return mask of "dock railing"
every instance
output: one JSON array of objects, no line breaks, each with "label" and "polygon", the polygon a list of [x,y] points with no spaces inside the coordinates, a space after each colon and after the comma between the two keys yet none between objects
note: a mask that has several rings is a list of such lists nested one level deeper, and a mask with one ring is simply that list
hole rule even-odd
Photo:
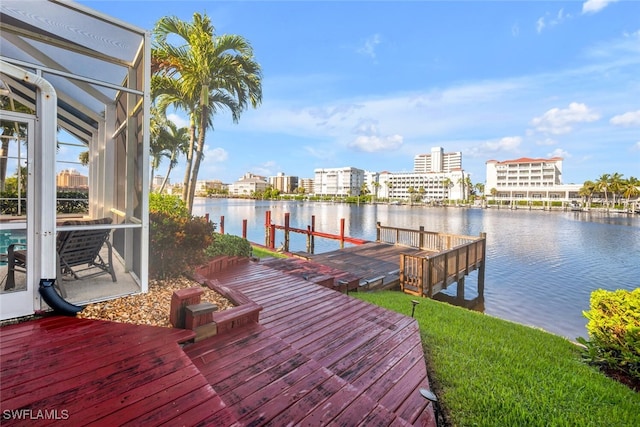
[{"label": "dock railing", "polygon": [[413,295],[431,297],[449,286],[453,282],[458,282],[458,296],[464,295],[464,277],[474,270],[478,270],[478,295],[482,298],[484,290],[484,275],[486,255],[486,233],[481,233],[479,237],[457,235],[425,231],[423,226],[416,230],[384,226],[377,223],[377,241],[390,244],[406,246],[436,253],[423,256],[400,254],[400,286],[404,292]]}]

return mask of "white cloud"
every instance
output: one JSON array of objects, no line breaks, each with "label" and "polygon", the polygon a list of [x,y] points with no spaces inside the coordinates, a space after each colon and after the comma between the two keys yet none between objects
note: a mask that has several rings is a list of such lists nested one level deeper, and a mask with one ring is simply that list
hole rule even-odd
[{"label": "white cloud", "polygon": [[614,116],[610,119],[610,123],[614,125],[627,126],[640,126],[640,110],[635,111],[627,112],[623,114]]},{"label": "white cloud", "polygon": [[349,144],[349,147],[358,150],[356,151],[372,152],[392,150],[398,149],[403,143],[403,137],[400,135],[391,135],[382,137],[375,135],[361,135]]},{"label": "white cloud", "polygon": [[547,154],[548,157],[556,157],[567,158],[571,157],[571,154],[565,150],[561,149],[562,148],[558,148],[553,151]]},{"label": "white cloud", "polygon": [[557,141],[548,137],[543,140],[539,141],[536,142],[537,145],[545,146],[549,146],[557,144]]},{"label": "white cloud", "polygon": [[268,161],[262,164],[252,167],[252,173],[262,176],[273,176],[276,174],[276,170],[278,169],[277,165],[275,161]]},{"label": "white cloud", "polygon": [[368,56],[375,60],[376,56],[376,48],[381,42],[381,38],[379,34],[374,34],[365,40],[365,42],[363,46],[357,49],[357,52],[363,55]]},{"label": "white cloud", "polygon": [[332,159],[334,156],[333,151],[327,150],[321,150],[316,147],[306,146],[305,145],[304,150],[313,157],[323,160],[325,160]]},{"label": "white cloud", "polygon": [[167,115],[167,119],[172,121],[178,128],[187,127],[189,126],[189,121],[185,118],[179,115],[174,113],[171,113]]},{"label": "white cloud", "polygon": [[373,152],[391,150],[397,150],[403,143],[403,137],[400,135],[381,135],[378,126],[378,120],[363,118],[356,125],[352,132],[358,135],[355,139],[348,144],[349,148],[355,149],[356,151]]},{"label": "white cloud", "polygon": [[582,13],[596,13],[600,11],[610,4],[615,2],[618,0],[588,0],[583,3]]},{"label": "white cloud", "polygon": [[514,24],[511,29],[512,36],[516,37],[519,36],[520,30],[519,26],[518,24]]},{"label": "white cloud", "polygon": [[484,145],[484,149],[488,151],[516,151],[522,142],[522,138],[519,136],[511,136],[509,137],[504,137],[496,141],[487,141]]},{"label": "white cloud", "polygon": [[635,143],[632,147],[632,151],[640,151],[640,141],[639,141]]},{"label": "white cloud", "polygon": [[538,132],[556,135],[565,134],[572,131],[572,125],[576,123],[592,122],[597,120],[601,117],[582,103],[571,102],[568,108],[564,109],[554,108],[545,112],[542,116],[534,118],[531,123]]},{"label": "white cloud", "polygon": [[536,22],[536,30],[539,34],[547,27],[551,28],[552,27],[560,24],[566,19],[572,18],[571,14],[566,14],[563,9],[559,9],[557,13],[553,16],[548,13],[544,16],[539,18]]},{"label": "white cloud", "polygon": [[204,160],[210,162],[218,162],[216,163],[225,162],[228,158],[228,153],[225,149],[218,147],[213,149],[209,149],[209,147],[205,144],[204,151]]}]

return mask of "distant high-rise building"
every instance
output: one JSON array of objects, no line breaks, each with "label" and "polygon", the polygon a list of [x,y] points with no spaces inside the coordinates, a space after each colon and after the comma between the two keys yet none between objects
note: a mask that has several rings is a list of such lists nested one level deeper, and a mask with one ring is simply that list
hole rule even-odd
[{"label": "distant high-rise building", "polygon": [[314,194],[314,179],[312,178],[300,178],[299,180],[299,184],[298,186],[304,189],[304,193],[307,194]]},{"label": "distant high-rise building", "polygon": [[88,188],[88,177],[80,174],[77,170],[73,169],[65,169],[58,173],[56,179],[56,183],[57,187],[61,188],[65,188],[84,189]]},{"label": "distant high-rise building", "polygon": [[298,187],[298,183],[299,179],[297,176],[288,176],[281,172],[275,176],[269,177],[269,184],[273,188],[283,193],[288,194],[294,193]]},{"label": "distant high-rise building", "polygon": [[355,196],[360,195],[360,191],[365,180],[365,170],[352,167],[344,167],[340,168],[333,168],[315,169],[314,188],[314,194],[332,196]]},{"label": "distant high-rise building", "polygon": [[485,185],[487,189],[495,188],[499,191],[511,187],[548,187],[562,184],[562,165],[563,159],[559,157],[554,157],[549,159],[539,158],[521,158],[513,160],[500,161],[490,160],[486,162],[486,183]]},{"label": "distant high-rise building", "polygon": [[414,157],[414,173],[446,173],[462,169],[462,153],[458,152],[444,153],[443,147],[433,147],[430,154],[419,154]]}]

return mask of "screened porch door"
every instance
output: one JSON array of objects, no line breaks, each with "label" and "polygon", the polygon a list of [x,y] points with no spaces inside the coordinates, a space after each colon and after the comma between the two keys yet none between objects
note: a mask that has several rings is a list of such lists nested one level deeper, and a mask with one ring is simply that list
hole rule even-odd
[{"label": "screened porch door", "polygon": [[0,311],[1,320],[34,314],[34,301],[33,268],[28,262],[26,268],[16,267],[13,272],[9,271],[9,249],[32,251],[34,245],[28,231],[33,225],[33,218],[29,214],[34,211],[34,201],[28,196],[34,194],[32,174],[35,118],[29,115],[0,110],[0,128],[2,132],[0,151]]}]

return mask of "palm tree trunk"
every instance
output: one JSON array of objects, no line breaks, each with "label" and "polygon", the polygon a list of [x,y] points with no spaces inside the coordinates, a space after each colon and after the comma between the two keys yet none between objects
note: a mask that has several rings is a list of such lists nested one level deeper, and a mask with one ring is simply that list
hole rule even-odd
[{"label": "palm tree trunk", "polygon": [[171,172],[173,168],[176,163],[176,154],[177,154],[176,150],[174,150],[171,155],[168,168],[162,183],[158,192],[161,194],[164,190],[168,181]]},{"label": "palm tree trunk", "polygon": [[195,190],[198,177],[199,169],[203,153],[206,130],[207,107],[202,105],[202,111],[200,119],[200,132],[198,136],[198,141],[197,148],[195,152],[195,159],[191,173],[191,178],[189,181],[187,207],[190,213],[192,212],[194,196],[195,196]]},{"label": "palm tree trunk", "polygon": [[196,133],[195,118],[192,112],[190,116],[190,141],[188,150],[186,154],[186,162],[185,173],[183,181],[182,200],[186,203],[188,200],[189,189],[189,185],[191,174]]}]

